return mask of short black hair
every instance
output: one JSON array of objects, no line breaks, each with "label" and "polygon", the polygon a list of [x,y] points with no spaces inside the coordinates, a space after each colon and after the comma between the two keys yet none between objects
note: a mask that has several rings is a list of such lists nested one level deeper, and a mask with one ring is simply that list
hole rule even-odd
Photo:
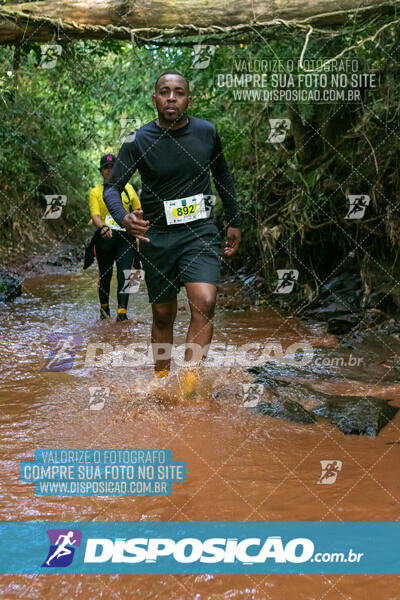
[{"label": "short black hair", "polygon": [[177,75],[183,78],[186,82],[188,90],[189,92],[189,82],[185,76],[181,73],[179,71],[173,70],[169,70],[165,71],[159,75],[155,83],[155,91],[157,91],[157,86],[159,81],[163,76],[168,75]]}]

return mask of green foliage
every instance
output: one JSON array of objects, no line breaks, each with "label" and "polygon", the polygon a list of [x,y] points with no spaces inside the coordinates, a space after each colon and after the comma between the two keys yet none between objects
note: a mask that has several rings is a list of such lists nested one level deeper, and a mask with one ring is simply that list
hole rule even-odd
[{"label": "green foliage", "polygon": [[[304,44],[305,32],[295,29],[251,34],[234,44],[224,43],[222,36],[207,69],[193,69],[194,50],[179,39],[169,41],[169,46],[150,45],[139,47],[113,41],[61,43],[62,50],[53,69],[41,68],[42,48],[37,43],[22,47],[18,71],[13,70],[13,47],[0,47],[3,72],[0,78],[0,201],[6,230],[17,235],[30,235],[26,221],[32,222],[32,230],[42,231],[43,195],[49,193],[67,194],[68,202],[64,220],[56,227],[79,228],[88,223],[88,190],[101,181],[97,168],[100,155],[105,152],[117,152],[129,129],[140,125],[156,117],[151,100],[155,79],[164,69],[177,69],[189,77],[193,101],[190,113],[215,123],[220,133],[226,156],[233,172],[244,217],[244,241],[238,261],[247,261],[269,277],[272,267],[300,265],[311,274],[328,270],[333,258],[346,255],[354,246],[357,253],[372,252],[397,253],[400,237],[397,232],[399,182],[397,164],[399,149],[399,57],[398,30],[388,27],[378,38],[379,43],[368,43],[343,57],[360,60],[365,72],[376,72],[379,77],[379,88],[363,92],[360,101],[352,104],[338,103],[235,102],[231,90],[217,86],[218,74],[236,73],[237,61],[270,58],[298,59]],[[305,55],[306,59],[334,57],[362,37],[373,35],[384,21],[365,23],[363,32],[353,18],[332,36],[313,32]],[[344,220],[348,193],[363,193],[372,196],[367,218],[362,224]],[[279,144],[266,143],[270,132],[269,118],[292,118],[292,126],[284,142]],[[224,216],[219,203],[216,209],[217,221],[222,227]],[[139,178],[135,174],[133,184],[140,188]],[[128,121],[125,131],[121,130],[121,122]]]}]

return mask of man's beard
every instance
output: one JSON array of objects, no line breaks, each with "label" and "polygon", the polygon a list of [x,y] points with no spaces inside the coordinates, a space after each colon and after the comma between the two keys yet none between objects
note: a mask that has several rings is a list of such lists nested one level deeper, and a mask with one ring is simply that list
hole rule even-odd
[{"label": "man's beard", "polygon": [[185,111],[181,113],[170,114],[166,113],[167,114],[163,114],[163,119],[171,123],[177,123],[179,122],[185,117],[186,113]]},{"label": "man's beard", "polygon": [[165,110],[169,107],[164,107],[163,112],[162,112],[158,110],[158,115],[165,121],[171,124],[177,123],[179,122],[186,117],[187,113],[186,114],[187,106],[181,113],[177,112],[172,114],[168,114]]}]

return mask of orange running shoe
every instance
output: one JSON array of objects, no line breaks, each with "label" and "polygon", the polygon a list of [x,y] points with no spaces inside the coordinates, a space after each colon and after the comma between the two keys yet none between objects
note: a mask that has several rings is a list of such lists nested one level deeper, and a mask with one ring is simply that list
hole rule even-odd
[{"label": "orange running shoe", "polygon": [[195,391],[198,377],[197,371],[193,370],[184,370],[181,374],[180,381],[181,389],[184,396],[192,395]]},{"label": "orange running shoe", "polygon": [[163,378],[168,376],[170,372],[168,368],[167,370],[165,370],[155,371],[155,375],[159,378]]}]

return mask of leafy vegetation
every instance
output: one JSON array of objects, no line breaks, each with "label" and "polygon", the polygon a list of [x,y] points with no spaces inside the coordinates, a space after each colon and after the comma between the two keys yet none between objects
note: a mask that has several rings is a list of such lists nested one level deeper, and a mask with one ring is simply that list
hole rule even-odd
[{"label": "leafy vegetation", "polygon": [[[359,61],[361,72],[375,73],[378,84],[371,89],[361,83],[359,100],[355,102],[235,102],[231,90],[217,86],[218,74],[235,73],[236,61],[278,57],[298,60],[304,46],[305,30],[281,29],[248,35],[233,42],[222,38],[213,41],[216,47],[208,68],[193,69],[194,51],[190,44],[199,40],[176,40],[139,47],[113,41],[61,43],[62,50],[53,69],[41,68],[42,48],[37,44],[26,45],[18,51],[11,47],[0,48],[3,71],[0,81],[0,202],[3,224],[0,235],[3,244],[11,244],[20,239],[49,236],[49,223],[42,220],[45,194],[65,194],[68,198],[64,219],[51,223],[52,235],[61,236],[84,227],[88,220],[88,194],[91,187],[100,181],[97,168],[100,155],[105,152],[117,152],[126,133],[155,117],[151,96],[155,79],[165,69],[177,69],[190,78],[193,98],[191,113],[214,123],[220,132],[227,159],[233,171],[244,218],[243,225],[244,243],[234,265],[245,264],[271,280],[276,268],[297,267],[309,285],[308,294],[315,292],[333,267],[349,259],[358,261],[365,280],[384,263],[388,279],[398,267],[399,231],[399,82],[400,54],[398,28],[394,26],[384,28],[376,40],[356,45],[357,39],[370,37],[390,19],[383,18],[362,24],[351,21],[339,31],[329,33],[318,31],[312,32],[305,55],[309,59],[334,57],[352,45],[358,46],[341,58]],[[371,200],[363,220],[346,220],[349,194],[368,194]],[[291,126],[283,143],[268,143],[271,118],[290,118]],[[223,212],[217,205],[217,221],[223,227]],[[136,174],[132,183],[139,189],[140,183]]]}]

